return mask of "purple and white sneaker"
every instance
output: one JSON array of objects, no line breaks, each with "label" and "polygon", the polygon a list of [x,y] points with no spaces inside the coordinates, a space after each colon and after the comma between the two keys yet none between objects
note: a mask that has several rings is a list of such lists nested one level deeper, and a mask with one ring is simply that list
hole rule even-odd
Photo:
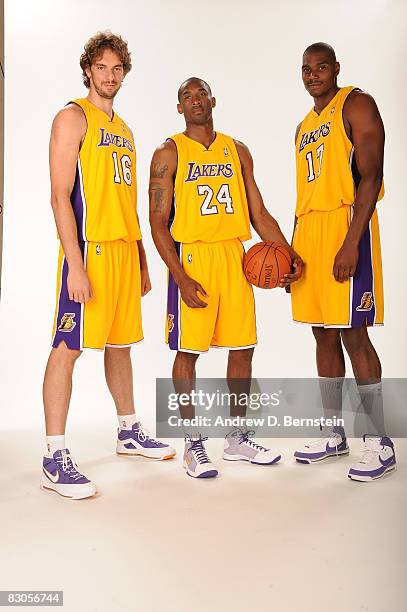
[{"label": "purple and white sneaker", "polygon": [[375,480],[396,469],[396,461],[393,441],[388,437],[365,436],[363,437],[364,447],[361,458],[350,469],[348,473],[348,477],[353,480],[361,481],[365,482]]},{"label": "purple and white sneaker", "polygon": [[269,449],[255,442],[250,436],[255,435],[254,431],[235,429],[225,437],[223,459],[230,461],[248,461],[253,464],[270,465],[277,463],[281,459],[281,455],[273,452]]},{"label": "purple and white sneaker", "polygon": [[55,452],[52,457],[43,456],[43,470],[41,482],[41,488],[55,491],[62,496],[74,499],[81,499],[93,496],[97,492],[95,484],[78,471],[78,467],[67,448]]},{"label": "purple and white sneaker", "polygon": [[195,478],[209,478],[218,476],[218,471],[210,460],[208,456],[203,442],[209,438],[200,436],[197,438],[193,438],[189,437],[185,438],[185,444],[183,466],[185,468],[188,475]]},{"label": "purple and white sneaker", "polygon": [[118,435],[116,452],[120,455],[132,455],[130,456],[140,455],[149,458],[161,460],[169,459],[175,456],[176,452],[174,448],[151,437],[142,427],[140,422],[135,422],[131,429],[118,428]]},{"label": "purple and white sneaker", "polygon": [[294,456],[297,462],[307,464],[320,461],[326,458],[334,456],[341,456],[349,454],[349,450],[344,429],[340,426],[334,426],[332,432],[332,433],[329,437],[317,439],[307,443],[299,450],[295,451]]}]

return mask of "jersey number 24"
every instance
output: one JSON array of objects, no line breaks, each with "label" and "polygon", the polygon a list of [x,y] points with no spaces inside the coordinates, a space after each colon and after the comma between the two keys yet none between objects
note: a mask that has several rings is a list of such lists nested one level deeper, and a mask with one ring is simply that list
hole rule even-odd
[{"label": "jersey number 24", "polygon": [[[214,195],[213,189],[208,185],[197,185],[198,195],[205,196],[200,209],[203,216],[209,215],[218,214],[219,210],[217,204],[213,203]],[[225,205],[225,212],[228,214],[233,214],[234,212],[228,184],[222,184],[217,193],[214,199],[220,204]]]}]

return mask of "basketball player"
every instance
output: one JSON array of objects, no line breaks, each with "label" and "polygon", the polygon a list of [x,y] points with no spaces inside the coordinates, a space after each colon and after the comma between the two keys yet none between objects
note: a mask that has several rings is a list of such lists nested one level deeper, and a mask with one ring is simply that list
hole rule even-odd
[{"label": "basketball player", "polygon": [[[383,196],[383,171],[384,127],[376,104],[371,96],[356,87],[339,87],[337,83],[340,67],[332,47],[323,43],[315,43],[304,51],[302,66],[303,84],[314,100],[314,106],[298,127],[295,136],[297,178],[296,223],[292,245],[306,263],[303,277],[291,287],[293,319],[311,325],[316,341],[317,365],[325,416],[340,418],[342,407],[342,388],[345,371],[343,345],[349,356],[360,395],[361,407],[370,418],[376,435],[364,436],[364,451],[360,460],[349,469],[348,478],[364,481],[373,480],[396,468],[393,443],[385,433],[381,385],[381,364],[368,335],[367,327],[383,324],[383,293],[379,232],[376,204]],[[335,426],[327,437],[315,441],[294,453],[298,462],[309,463],[334,455],[341,456],[349,453],[344,428]]]},{"label": "basketball player", "polygon": [[72,375],[75,362],[84,349],[104,351],[106,381],[116,405],[119,423],[117,449],[118,454],[139,455],[160,459],[172,457],[175,453],[173,449],[149,437],[143,430],[135,415],[134,407],[130,347],[143,339],[140,300],[151,288],[146,258],[142,243],[136,208],[136,157],[133,135],[126,123],[112,110],[113,101],[131,67],[131,58],[125,40],[109,32],[99,33],[87,42],[80,60],[85,85],[89,90],[88,97],[72,101],[56,115],[52,128],[50,146],[51,202],[61,243],[58,268],[57,299],[53,332],[52,348],[45,374],[43,394],[45,410],[47,453],[43,460],[42,487],[76,499],[92,496],[96,491],[95,485],[80,472],[65,443],[64,433],[72,386]]},{"label": "basketball player", "polygon": [[[173,378],[178,391],[186,392],[192,389],[197,358],[212,346],[229,349],[227,376],[230,388],[240,387],[240,392],[249,392],[253,351],[256,344],[255,307],[252,287],[245,278],[242,268],[243,249],[242,241],[250,239],[250,222],[263,240],[276,241],[285,245],[292,255],[295,271],[290,277],[290,283],[300,277],[302,262],[287,243],[277,223],[266,209],[253,175],[253,160],[247,147],[242,143],[214,130],[212,114],[216,101],[207,82],[194,77],[182,82],[178,92],[178,112],[184,115],[186,130],[167,139],[155,152],[151,163],[150,186],[150,220],[154,242],[169,271],[167,315],[167,341],[171,350],[177,351],[173,368]],[[281,457],[250,439],[252,432],[239,428],[226,438],[223,458],[230,460],[245,460],[253,463],[270,464],[277,462]],[[187,435],[185,442],[184,462],[188,475],[199,478],[216,476],[218,472],[208,457],[201,436]],[[193,418],[191,405],[181,410],[182,418]]]}]

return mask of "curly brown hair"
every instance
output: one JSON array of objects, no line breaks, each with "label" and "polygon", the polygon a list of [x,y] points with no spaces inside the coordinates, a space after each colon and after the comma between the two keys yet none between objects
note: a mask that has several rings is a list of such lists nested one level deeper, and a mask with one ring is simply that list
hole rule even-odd
[{"label": "curly brown hair", "polygon": [[84,84],[88,89],[90,86],[90,80],[86,73],[86,68],[89,68],[95,60],[100,58],[106,48],[110,49],[118,55],[123,64],[124,76],[132,69],[131,58],[131,54],[128,50],[127,42],[119,35],[116,35],[109,31],[105,31],[103,32],[98,32],[88,40],[84,47],[84,51],[80,57],[80,65],[82,69],[82,75]]}]

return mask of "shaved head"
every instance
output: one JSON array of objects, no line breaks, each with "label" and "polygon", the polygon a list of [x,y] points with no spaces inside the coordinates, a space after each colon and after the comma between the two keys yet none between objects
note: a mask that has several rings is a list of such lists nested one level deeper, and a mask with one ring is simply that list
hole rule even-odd
[{"label": "shaved head", "polygon": [[192,82],[196,83],[200,83],[203,88],[206,89],[210,97],[212,97],[212,94],[211,89],[208,83],[202,79],[198,77],[189,77],[191,78],[186,79],[180,86],[178,90],[178,99],[179,103],[181,100],[181,96],[183,92]]},{"label": "shaved head", "polygon": [[327,55],[332,63],[336,63],[336,55],[334,50],[332,46],[326,43],[320,42],[316,42],[306,48],[302,56],[304,56],[309,53],[323,53]]}]

